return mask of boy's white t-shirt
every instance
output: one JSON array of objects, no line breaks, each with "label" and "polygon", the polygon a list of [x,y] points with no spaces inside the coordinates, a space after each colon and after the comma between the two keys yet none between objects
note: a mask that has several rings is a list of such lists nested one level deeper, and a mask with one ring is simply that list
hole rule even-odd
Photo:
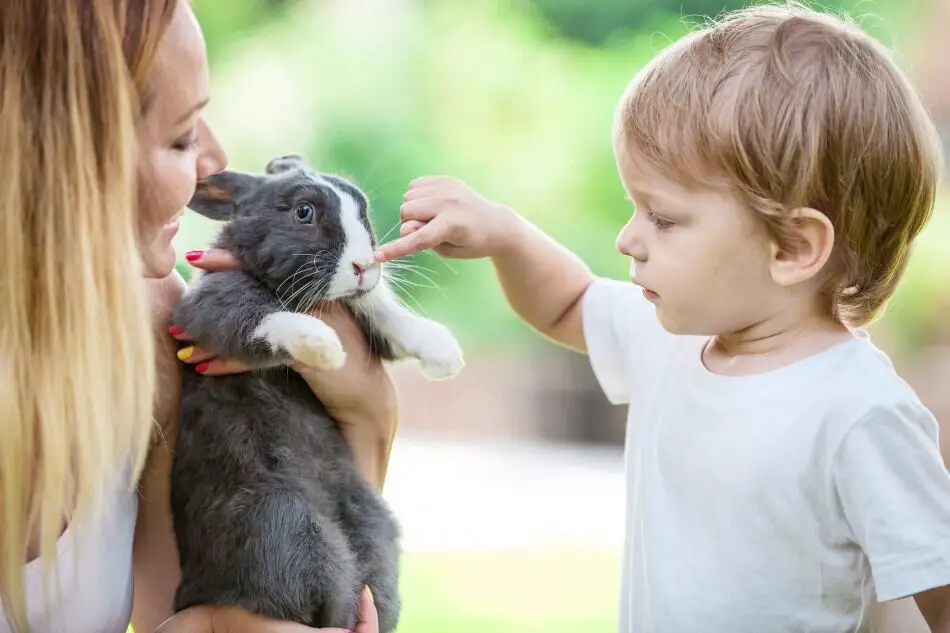
[{"label": "boy's white t-shirt", "polygon": [[590,363],[610,402],[629,405],[625,450],[627,481],[627,520],[621,583],[619,633],[837,633],[868,630],[868,608],[876,601],[888,601],[950,583],[950,477],[938,452],[937,421],[863,332],[819,354],[770,372],[731,378],[709,372],[700,359],[707,337],[675,336],[662,329],[653,305],[630,283],[602,279],[595,282],[583,297],[583,322]]}]

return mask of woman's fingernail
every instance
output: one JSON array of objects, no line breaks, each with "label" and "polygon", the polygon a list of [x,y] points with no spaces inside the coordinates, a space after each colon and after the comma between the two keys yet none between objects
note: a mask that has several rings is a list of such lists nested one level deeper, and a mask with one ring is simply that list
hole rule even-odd
[{"label": "woman's fingernail", "polygon": [[210,364],[206,362],[198,364],[195,368],[195,371],[200,374],[201,374],[205,373],[208,369]]},{"label": "woman's fingernail", "polygon": [[371,601],[371,602],[375,603],[375,601],[371,588],[367,585],[365,588]]},{"label": "woman's fingernail", "polygon": [[201,258],[204,252],[205,251],[199,250],[191,251],[186,252],[185,257],[188,262],[195,262]]},{"label": "woman's fingernail", "polygon": [[194,351],[194,345],[190,345],[177,351],[177,356],[181,361],[185,361],[189,359],[192,355]]},{"label": "woman's fingernail", "polygon": [[184,333],[184,328],[177,325],[173,325],[168,328],[169,333],[174,336],[180,335]]}]

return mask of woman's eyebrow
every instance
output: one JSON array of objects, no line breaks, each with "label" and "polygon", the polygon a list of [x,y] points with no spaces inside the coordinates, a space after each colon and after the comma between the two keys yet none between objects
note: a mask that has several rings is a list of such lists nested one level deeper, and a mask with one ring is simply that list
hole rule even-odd
[{"label": "woman's eyebrow", "polygon": [[175,124],[176,126],[182,124],[186,121],[196,112],[204,108],[210,101],[210,97],[206,97],[194,106],[178,120]]}]

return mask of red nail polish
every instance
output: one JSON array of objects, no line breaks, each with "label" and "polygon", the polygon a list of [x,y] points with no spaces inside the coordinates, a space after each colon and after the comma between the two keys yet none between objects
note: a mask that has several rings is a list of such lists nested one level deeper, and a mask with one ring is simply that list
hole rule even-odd
[{"label": "red nail polish", "polygon": [[194,251],[189,251],[185,254],[186,260],[190,262],[194,262],[200,259],[203,255],[203,251],[199,250]]},{"label": "red nail polish", "polygon": [[174,336],[180,335],[184,333],[184,328],[177,325],[173,325],[168,328],[169,333]]},{"label": "red nail polish", "polygon": [[195,367],[195,371],[200,374],[201,374],[205,373],[208,369],[209,367],[209,363],[205,362],[199,364]]}]

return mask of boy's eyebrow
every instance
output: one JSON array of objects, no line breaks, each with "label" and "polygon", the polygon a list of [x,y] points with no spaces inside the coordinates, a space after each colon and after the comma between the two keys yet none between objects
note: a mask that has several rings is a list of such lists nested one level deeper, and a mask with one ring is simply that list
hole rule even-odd
[{"label": "boy's eyebrow", "polygon": [[668,196],[656,191],[637,189],[630,187],[629,191],[625,197],[631,202],[635,204],[637,203],[632,197],[635,196],[647,204],[652,206],[654,202],[658,201],[669,204],[674,201]]}]

